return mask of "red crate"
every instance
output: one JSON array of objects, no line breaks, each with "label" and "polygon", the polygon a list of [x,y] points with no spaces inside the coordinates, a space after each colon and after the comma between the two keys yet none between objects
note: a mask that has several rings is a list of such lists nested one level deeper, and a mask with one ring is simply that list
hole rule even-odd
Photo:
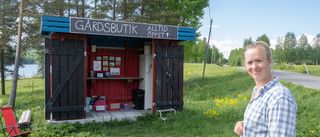
[{"label": "red crate", "polygon": [[107,101],[108,107],[108,111],[115,111],[120,110],[120,102],[116,101]]}]

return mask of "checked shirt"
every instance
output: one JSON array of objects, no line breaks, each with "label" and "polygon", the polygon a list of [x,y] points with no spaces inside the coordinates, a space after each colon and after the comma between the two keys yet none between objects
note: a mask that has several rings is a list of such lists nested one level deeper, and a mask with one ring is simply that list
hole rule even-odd
[{"label": "checked shirt", "polygon": [[274,77],[274,79],[260,89],[259,95],[255,98],[253,98],[256,91],[257,93],[257,89],[258,88],[254,87],[252,95],[251,100],[248,104],[244,116],[244,130],[243,137],[290,137],[295,136],[296,128],[296,116],[297,106],[295,98],[288,88],[287,88],[279,82],[279,78]]}]

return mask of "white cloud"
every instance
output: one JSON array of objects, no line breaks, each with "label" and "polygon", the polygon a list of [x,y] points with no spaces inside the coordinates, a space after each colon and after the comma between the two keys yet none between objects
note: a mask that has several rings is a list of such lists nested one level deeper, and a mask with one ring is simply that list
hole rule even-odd
[{"label": "white cloud", "polygon": [[[313,40],[315,37],[315,36],[307,34],[304,34],[307,36],[308,42],[311,46],[312,45],[314,44]],[[296,37],[297,41],[301,38],[302,35],[299,35],[301,36]]]},{"label": "white cloud", "polygon": [[[220,28],[221,26],[216,25],[212,25],[212,28]],[[210,25],[208,25],[206,26],[210,28]]]},{"label": "white cloud", "polygon": [[274,40],[270,39],[270,48],[275,49],[275,45],[277,44],[277,40]]},{"label": "white cloud", "polygon": [[222,52],[224,56],[224,58],[228,58],[230,54],[231,50],[235,49],[236,48],[241,48],[242,46],[242,42],[235,40],[228,39],[220,41],[216,40],[212,40],[212,42],[210,42],[210,45],[214,44],[216,47],[217,48],[219,49],[219,52]]},{"label": "white cloud", "polygon": [[[241,48],[242,46],[242,42],[235,40],[227,39],[219,41],[220,40],[210,39],[210,46],[213,45],[215,45],[219,50],[219,52],[223,53],[224,58],[228,59],[230,54],[231,50],[233,50],[237,48]],[[208,38],[208,36],[200,36],[200,39],[203,39],[204,37]]]}]

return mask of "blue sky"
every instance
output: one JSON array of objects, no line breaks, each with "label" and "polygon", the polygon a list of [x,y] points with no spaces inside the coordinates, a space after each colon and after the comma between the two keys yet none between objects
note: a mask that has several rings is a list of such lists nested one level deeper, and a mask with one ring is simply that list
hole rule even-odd
[{"label": "blue sky", "polygon": [[[279,37],[285,36],[287,32],[293,32],[297,39],[304,33],[308,36],[309,43],[312,43],[312,39],[320,32],[320,0],[210,0],[210,8],[211,18],[213,19],[210,44],[214,44],[224,55],[225,58],[228,58],[231,50],[242,47],[244,39],[252,38],[254,41],[259,37],[264,34],[268,36],[273,49]],[[203,26],[198,31],[201,33],[202,37],[208,37],[210,26],[210,20],[209,7],[205,8],[205,13],[204,17],[201,21]]]}]

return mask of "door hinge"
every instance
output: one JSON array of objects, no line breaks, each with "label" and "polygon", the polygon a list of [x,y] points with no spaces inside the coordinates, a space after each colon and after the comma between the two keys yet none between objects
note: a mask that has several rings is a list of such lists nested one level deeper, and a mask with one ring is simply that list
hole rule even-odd
[{"label": "door hinge", "polygon": [[86,111],[86,107],[84,107],[84,111]]},{"label": "door hinge", "polygon": [[50,73],[52,73],[52,65],[50,65]]},{"label": "door hinge", "polygon": [[84,50],[84,56],[88,55],[87,54],[86,50],[85,52]]},{"label": "door hinge", "polygon": [[153,58],[157,57],[156,56],[156,54],[153,54]]}]

